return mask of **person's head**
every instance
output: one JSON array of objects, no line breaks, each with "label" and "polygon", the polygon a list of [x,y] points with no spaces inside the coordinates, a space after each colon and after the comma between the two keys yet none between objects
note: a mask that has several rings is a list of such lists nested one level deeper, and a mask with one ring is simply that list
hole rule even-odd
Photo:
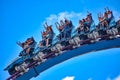
[{"label": "person's head", "polygon": [[112,11],[108,11],[107,14],[112,14]]},{"label": "person's head", "polygon": [[60,23],[63,27],[64,23],[63,20],[60,20]]},{"label": "person's head", "polygon": [[27,39],[25,42],[25,44],[26,46],[29,42]]},{"label": "person's head", "polygon": [[51,25],[49,26],[48,27],[48,31],[52,31],[52,25]]},{"label": "person's head", "polygon": [[118,22],[119,26],[120,24],[120,19]]},{"label": "person's head", "polygon": [[65,20],[65,24],[68,25],[69,23],[69,22],[66,18]]},{"label": "person's head", "polygon": [[108,15],[105,11],[104,16],[106,19],[108,16]]},{"label": "person's head", "polygon": [[22,49],[25,45],[25,43],[21,43]]},{"label": "person's head", "polygon": [[91,15],[87,15],[87,18],[91,17],[89,16]]},{"label": "person's head", "polygon": [[100,22],[102,18],[100,17],[98,17],[98,19]]},{"label": "person's head", "polygon": [[82,24],[83,23],[82,20],[79,20],[79,24]]},{"label": "person's head", "polygon": [[63,23],[63,20],[60,20],[60,23]]},{"label": "person's head", "polygon": [[43,46],[43,42],[41,40],[39,43],[39,47],[42,47]]},{"label": "person's head", "polygon": [[82,19],[83,24],[85,21],[85,19]]},{"label": "person's head", "polygon": [[86,22],[90,19],[87,18],[89,17],[85,18],[85,22]]},{"label": "person's head", "polygon": [[30,39],[30,41],[33,41],[31,42],[35,41],[33,37],[33,35]]},{"label": "person's head", "polygon": [[46,32],[44,30],[42,33],[42,36],[46,36]]}]

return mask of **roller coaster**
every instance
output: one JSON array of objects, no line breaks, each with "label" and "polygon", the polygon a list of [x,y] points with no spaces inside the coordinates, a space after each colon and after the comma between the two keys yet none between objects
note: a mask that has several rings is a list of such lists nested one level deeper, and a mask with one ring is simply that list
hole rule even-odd
[{"label": "roller coaster", "polygon": [[[103,17],[99,14],[98,16],[99,20],[99,24],[97,25],[95,25],[93,20],[92,18],[92,14],[90,13],[88,13],[87,17],[85,20],[81,20],[79,21],[80,25],[77,29],[75,29],[72,23],[73,22],[66,19],[65,18],[65,22],[59,22],[62,24],[56,23],[56,26],[64,26],[64,30],[59,32],[61,33],[54,38],[54,31],[51,35],[51,33],[49,33],[50,38],[48,42],[44,42],[44,40],[40,41],[39,45],[34,39],[33,37],[29,38],[26,40],[29,45],[23,47],[24,43],[18,42],[16,43],[24,49],[20,52],[20,53],[18,58],[17,58],[8,65],[4,70],[7,70],[10,75],[10,77],[6,79],[9,80],[28,80],[39,75],[42,72],[57,64],[58,64],[64,61],[80,55],[94,51],[97,51],[112,48],[120,47],[120,20],[116,21],[115,22],[114,17],[112,11],[108,10],[104,13],[104,17]],[[46,24],[45,28],[51,27]],[[44,32],[41,33],[44,34]],[[46,43],[45,45],[43,44]],[[107,15],[107,19],[106,17]],[[65,25],[63,24],[67,24]]]}]

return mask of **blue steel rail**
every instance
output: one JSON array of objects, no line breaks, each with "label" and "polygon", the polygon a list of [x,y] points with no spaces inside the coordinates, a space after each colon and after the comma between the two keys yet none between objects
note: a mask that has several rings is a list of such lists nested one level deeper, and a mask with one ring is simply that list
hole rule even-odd
[{"label": "blue steel rail", "polygon": [[16,78],[16,80],[28,80],[34,77],[36,77],[42,72],[48,69],[53,66],[62,62],[69,59],[83,54],[94,51],[104,50],[107,49],[120,47],[120,38],[116,38],[118,39],[106,40],[100,41],[95,43],[83,45],[75,49],[67,51],[61,54],[60,55],[49,59],[43,63],[39,64],[41,65],[35,66],[32,68],[30,68],[30,70],[22,75]]}]

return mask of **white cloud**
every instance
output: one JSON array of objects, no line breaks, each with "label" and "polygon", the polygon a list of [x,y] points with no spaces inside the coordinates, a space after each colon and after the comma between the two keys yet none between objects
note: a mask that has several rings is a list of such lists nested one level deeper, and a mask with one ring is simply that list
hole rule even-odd
[{"label": "white cloud", "polygon": [[58,14],[58,20],[65,19],[63,18],[71,19],[75,19],[79,18],[79,20],[82,15],[82,13],[69,12],[65,11],[66,12],[62,12]]},{"label": "white cloud", "polygon": [[48,17],[47,17],[43,23],[46,22],[48,22],[48,24],[53,24],[58,21],[59,23],[60,20],[64,20],[64,18],[66,18],[73,21],[74,23],[74,21],[77,22],[78,20],[83,18],[83,17],[82,13],[78,13],[71,11],[73,12],[69,12],[65,11],[66,12],[61,12],[57,14],[52,14]]},{"label": "white cloud", "polygon": [[109,77],[105,80],[120,80],[120,75],[116,76],[118,77],[112,78]]},{"label": "white cloud", "polygon": [[62,79],[63,80],[74,80],[75,77],[73,76],[68,76]]},{"label": "white cloud", "polygon": [[42,26],[46,21],[48,24],[49,25],[53,25],[53,28],[56,34],[58,34],[59,33],[55,26],[55,22],[59,22],[60,20],[64,20],[64,18],[68,18],[67,19],[72,21],[74,26],[77,26],[78,24],[78,20],[83,18],[85,16],[81,13],[73,12],[74,11],[69,12],[66,11],[62,12],[61,12],[57,14],[52,14],[48,17],[42,22]]},{"label": "white cloud", "polygon": [[90,80],[94,80],[91,78],[87,79]]},{"label": "white cloud", "polygon": [[112,80],[109,76],[106,80]]},{"label": "white cloud", "polygon": [[77,20],[81,19],[82,15],[82,13],[78,13],[71,11],[73,12],[69,12],[65,11],[66,12],[61,12],[57,14],[52,14],[48,17],[47,17],[43,23],[46,22],[48,22],[48,24],[54,24],[54,22],[62,20],[64,20],[64,18],[66,18],[72,20]]},{"label": "white cloud", "polygon": [[112,80],[120,80],[120,75],[115,78]]},{"label": "white cloud", "polygon": [[120,16],[120,12],[119,12],[115,10],[113,10],[113,14],[115,18],[116,22],[118,20]]},{"label": "white cloud", "polygon": [[57,20],[57,15],[53,14],[52,14],[50,16],[46,18],[46,19],[43,23],[47,22],[47,23],[51,25],[52,24]]}]

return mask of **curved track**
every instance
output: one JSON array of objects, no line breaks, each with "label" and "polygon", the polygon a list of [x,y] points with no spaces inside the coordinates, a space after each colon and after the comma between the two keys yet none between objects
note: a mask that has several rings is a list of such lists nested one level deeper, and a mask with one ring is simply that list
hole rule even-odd
[{"label": "curved track", "polygon": [[83,45],[75,49],[68,51],[64,52],[58,56],[48,59],[48,60],[41,64],[32,68],[30,68],[30,70],[22,75],[16,78],[16,80],[28,80],[32,78],[32,77],[36,77],[37,76],[42,72],[57,64],[58,64],[64,61],[80,55],[90,52],[94,51],[98,51],[112,48],[120,47],[120,38],[116,38],[118,39],[106,40],[101,41],[91,44],[89,44]]}]

